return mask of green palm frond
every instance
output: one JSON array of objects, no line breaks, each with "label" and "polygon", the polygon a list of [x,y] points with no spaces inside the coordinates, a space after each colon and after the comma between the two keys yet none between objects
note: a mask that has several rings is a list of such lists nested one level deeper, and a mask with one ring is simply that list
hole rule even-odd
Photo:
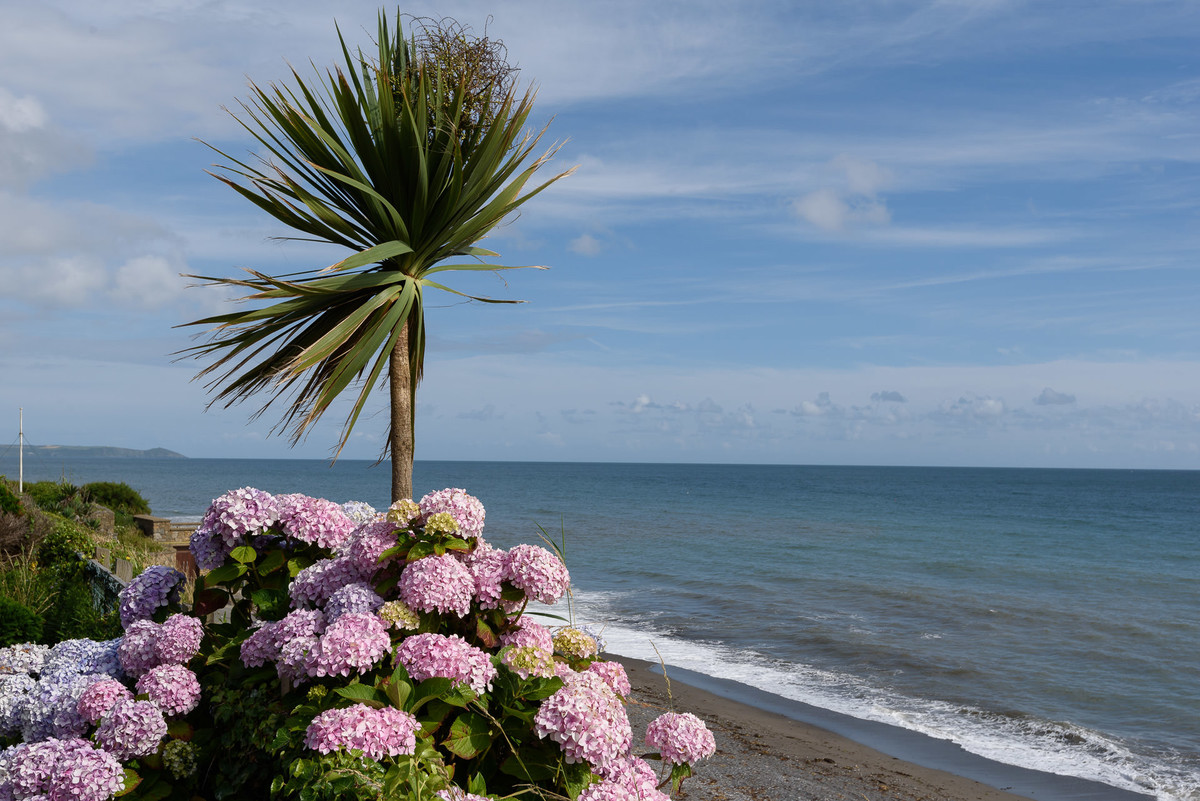
[{"label": "green palm frond", "polygon": [[[295,444],[352,383],[360,386],[336,449],[340,453],[373,388],[385,373],[391,351],[406,330],[412,389],[422,375],[424,356],[424,289],[437,289],[485,302],[508,302],[468,295],[428,278],[436,272],[515,269],[519,267],[460,261],[497,256],[476,244],[519,207],[569,171],[532,186],[533,176],[557,153],[557,146],[530,160],[544,132],[525,129],[535,99],[531,91],[518,95],[510,83],[467,98],[479,89],[449,78],[436,62],[421,59],[415,41],[405,39],[398,17],[394,32],[384,14],[380,14],[377,58],[351,51],[338,30],[344,64],[307,82],[293,69],[291,86],[251,86],[251,96],[233,115],[261,146],[264,157],[252,164],[212,148],[228,162],[212,174],[261,209],[303,236],[281,237],[341,245],[352,252],[338,262],[275,278],[252,270],[240,278],[193,276],[206,284],[240,288],[247,308],[186,323],[209,328],[207,341],[181,352],[183,356],[212,361],[197,376],[226,408],[263,392],[270,395],[255,417],[286,396],[288,406],[275,430],[288,430]],[[491,109],[490,119],[481,121],[479,108]]]}]

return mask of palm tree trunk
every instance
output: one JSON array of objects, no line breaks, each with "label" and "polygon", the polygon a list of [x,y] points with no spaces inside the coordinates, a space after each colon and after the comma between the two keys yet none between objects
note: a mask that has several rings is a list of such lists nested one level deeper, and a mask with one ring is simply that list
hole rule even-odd
[{"label": "palm tree trunk", "polygon": [[413,498],[412,475],[414,448],[413,403],[414,399],[409,360],[409,328],[407,321],[402,327],[399,337],[392,351],[389,364],[391,413],[390,446],[392,472],[391,499],[393,503],[399,500]]}]

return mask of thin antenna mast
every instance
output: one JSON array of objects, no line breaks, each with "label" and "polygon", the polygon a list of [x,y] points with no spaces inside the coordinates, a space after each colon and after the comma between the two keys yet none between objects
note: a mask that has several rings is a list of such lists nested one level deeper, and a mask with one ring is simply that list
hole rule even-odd
[{"label": "thin antenna mast", "polygon": [[23,493],[23,407],[19,407],[19,488],[18,490],[19,494]]}]

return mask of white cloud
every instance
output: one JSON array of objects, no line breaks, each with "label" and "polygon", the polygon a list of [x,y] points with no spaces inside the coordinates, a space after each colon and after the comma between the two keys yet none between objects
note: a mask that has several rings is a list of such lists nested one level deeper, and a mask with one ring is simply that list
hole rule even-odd
[{"label": "white cloud", "polygon": [[902,403],[908,402],[904,395],[896,391],[881,391],[872,393],[871,400],[875,402]]},{"label": "white cloud", "polygon": [[842,154],[834,158],[828,166],[833,173],[834,184],[814,190],[794,202],[793,210],[799,218],[827,231],[840,231],[848,227],[868,225],[887,225],[892,217],[884,201],[876,195],[891,179],[890,172],[874,162]]},{"label": "white cloud", "polygon": [[1074,404],[1076,400],[1075,395],[1058,392],[1046,386],[1039,395],[1032,400],[1034,404],[1043,406],[1050,405],[1065,405]]},{"label": "white cloud", "polygon": [[573,252],[587,256],[595,256],[601,253],[603,248],[601,242],[595,237],[587,232],[572,240],[569,244],[569,249]]}]

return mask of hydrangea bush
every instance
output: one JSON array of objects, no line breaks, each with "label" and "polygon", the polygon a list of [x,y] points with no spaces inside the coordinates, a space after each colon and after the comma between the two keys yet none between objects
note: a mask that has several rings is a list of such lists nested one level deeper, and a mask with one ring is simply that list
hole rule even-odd
[{"label": "hydrangea bush", "polygon": [[502,798],[663,801],[715,747],[711,733],[694,715],[667,713],[649,725],[641,754],[624,707],[631,685],[621,665],[600,659],[598,637],[573,626],[547,627],[528,616],[529,601],[552,605],[569,591],[569,573],[556,553],[534,545],[501,550],[483,540],[484,506],[462,489],[449,488],[377,513],[367,506],[242,488],[215,499],[192,538],[192,551],[205,573],[197,580],[190,610],[180,607],[181,573],[153,566],[130,583],[119,599],[124,636],[106,643],[74,639],[48,648],[29,644],[0,649],[0,745],[0,801],[128,798],[134,801],[214,799],[408,799],[412,801],[483,801]]}]

